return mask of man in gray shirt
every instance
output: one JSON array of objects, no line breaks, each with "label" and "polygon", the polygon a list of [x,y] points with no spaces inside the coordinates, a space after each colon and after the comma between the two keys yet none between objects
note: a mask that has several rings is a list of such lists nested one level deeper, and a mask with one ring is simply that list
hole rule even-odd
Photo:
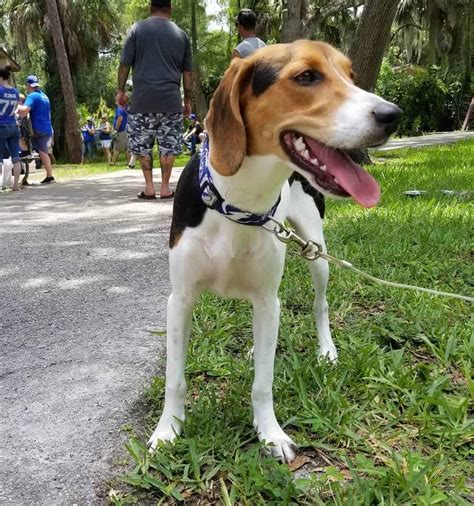
[{"label": "man in gray shirt", "polygon": [[[150,6],[151,16],[145,20],[135,23],[129,31],[122,53],[118,74],[118,83],[117,104],[124,105],[127,100],[125,88],[130,69],[133,68],[133,92],[129,106],[129,117],[128,128],[130,152],[140,158],[145,181],[145,189],[137,197],[148,200],[156,200],[152,169],[152,154],[155,138],[159,144],[160,162],[162,177],[160,195],[162,199],[172,198],[174,194],[168,186],[175,157],[182,152],[183,113],[188,117],[192,110],[191,101],[193,79],[192,74],[192,58],[191,47],[188,35],[170,20],[171,12],[171,0],[151,0]],[[181,82],[182,78],[184,87],[184,107],[181,98]]]},{"label": "man in gray shirt", "polygon": [[239,13],[237,18],[236,25],[243,40],[234,50],[232,54],[232,58],[244,58],[255,52],[257,49],[267,46],[264,42],[256,36],[257,15],[250,9],[242,9]]}]

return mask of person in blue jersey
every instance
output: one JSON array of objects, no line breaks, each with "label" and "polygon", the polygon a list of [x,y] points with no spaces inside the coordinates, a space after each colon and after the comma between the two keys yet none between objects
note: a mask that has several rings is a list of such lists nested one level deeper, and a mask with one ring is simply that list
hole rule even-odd
[{"label": "person in blue jersey", "polygon": [[53,133],[51,119],[51,112],[49,99],[46,95],[40,88],[40,84],[38,78],[31,74],[27,79],[27,98],[24,105],[18,108],[18,112],[20,116],[30,115],[33,130],[32,145],[34,149],[38,151],[41,160],[46,171],[46,177],[41,182],[41,184],[49,184],[55,182],[53,175],[52,163],[48,153],[48,144]]},{"label": "person in blue jersey", "polygon": [[16,120],[15,114],[19,100],[19,93],[17,89],[10,85],[9,81],[10,77],[10,72],[6,69],[0,69],[0,168],[7,170],[3,163],[5,159],[11,158],[13,165],[13,169],[14,179],[12,189],[17,192],[20,189],[19,182],[21,170],[20,159],[20,148],[19,144],[20,138],[20,132]]},{"label": "person in blue jersey", "polygon": [[120,152],[125,152],[127,155],[127,163],[131,162],[130,161],[130,155],[128,151],[128,136],[127,132],[128,116],[128,111],[126,103],[122,106],[117,104],[113,126],[115,133],[114,149],[113,152],[112,165],[115,165],[118,159]]},{"label": "person in blue jersey", "polygon": [[81,131],[83,140],[83,147],[82,162],[84,162],[85,158],[93,158],[95,140],[96,132],[94,123],[92,117],[88,117],[86,124],[82,127]]}]

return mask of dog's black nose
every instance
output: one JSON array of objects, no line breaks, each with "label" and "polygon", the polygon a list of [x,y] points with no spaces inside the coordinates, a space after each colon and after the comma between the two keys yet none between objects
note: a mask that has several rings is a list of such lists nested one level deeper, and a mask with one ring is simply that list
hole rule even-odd
[{"label": "dog's black nose", "polygon": [[402,112],[402,110],[397,106],[393,104],[388,103],[384,103],[377,106],[373,112],[375,119],[379,125],[384,127],[385,131],[389,134],[393,133],[397,128]]}]

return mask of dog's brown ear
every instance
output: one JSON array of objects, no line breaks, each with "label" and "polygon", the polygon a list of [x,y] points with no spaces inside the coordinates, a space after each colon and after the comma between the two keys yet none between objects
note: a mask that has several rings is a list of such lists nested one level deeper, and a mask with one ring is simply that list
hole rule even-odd
[{"label": "dog's brown ear", "polygon": [[247,144],[245,127],[242,115],[240,102],[245,86],[249,83],[253,66],[244,59],[234,58],[219,85],[211,101],[209,110],[206,120],[206,127],[209,133],[210,147],[210,160],[213,168],[223,176],[231,176],[237,172],[246,153]]}]

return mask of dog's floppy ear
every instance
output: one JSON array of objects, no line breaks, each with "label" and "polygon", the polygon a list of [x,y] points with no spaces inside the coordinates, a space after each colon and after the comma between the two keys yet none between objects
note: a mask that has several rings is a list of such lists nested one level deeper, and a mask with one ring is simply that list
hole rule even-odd
[{"label": "dog's floppy ear", "polygon": [[243,59],[235,58],[227,70],[216,91],[211,101],[209,112],[206,118],[206,127],[209,133],[210,145],[210,160],[213,168],[223,176],[231,176],[237,172],[246,153],[247,143],[244,121],[241,111],[240,99],[245,87],[249,82],[253,65]]}]

